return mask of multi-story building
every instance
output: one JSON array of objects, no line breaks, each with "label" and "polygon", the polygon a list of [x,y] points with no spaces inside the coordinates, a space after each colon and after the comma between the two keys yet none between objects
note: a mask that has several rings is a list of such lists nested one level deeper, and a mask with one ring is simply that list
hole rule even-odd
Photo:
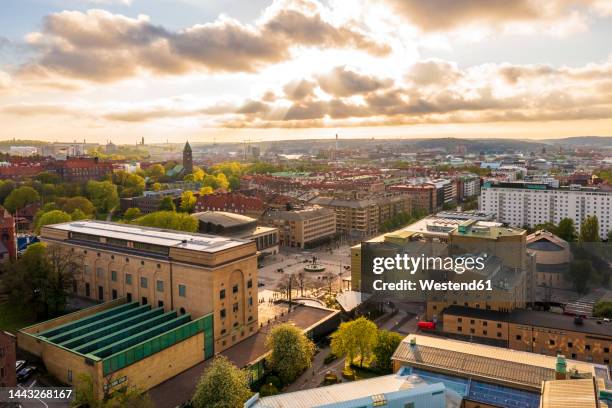
[{"label": "multi-story building", "polygon": [[479,309],[454,305],[447,308],[443,313],[443,322],[444,332],[455,335],[461,335],[474,340],[496,341],[502,346],[515,350],[526,351],[554,356],[558,354],[563,354],[573,359],[601,364],[610,365],[612,358],[612,323],[578,318],[571,316],[546,312],[526,310],[516,310],[509,312]]},{"label": "multi-story building", "polygon": [[12,334],[5,331],[0,331],[0,387],[14,387],[17,385],[16,376],[16,337]]},{"label": "multi-story building", "polygon": [[[562,355],[548,356],[522,351],[509,350],[492,346],[442,338],[411,334],[400,343],[392,358],[394,370],[400,375],[421,377],[429,384],[440,383],[455,391],[461,408],[503,408],[514,407],[533,408],[584,407],[594,408],[605,406],[605,399],[609,398],[610,375],[607,366],[567,359]],[[558,405],[551,403],[557,401]]]},{"label": "multi-story building", "polygon": [[398,191],[409,196],[411,200],[411,204],[412,210],[424,210],[428,213],[433,213],[437,207],[437,199],[436,188],[432,185],[428,184],[410,185],[403,185],[394,185],[389,187],[389,191]]},{"label": "multi-story building", "polygon": [[445,179],[436,179],[428,182],[427,184],[434,186],[436,190],[436,202],[439,209],[445,204],[451,203],[457,200],[457,193],[456,186],[451,180]]},{"label": "multi-story building", "polygon": [[61,245],[82,258],[83,268],[75,273],[74,294],[100,301],[105,301],[126,297],[128,302],[136,301],[169,311],[173,310],[196,317],[214,313],[214,349],[220,351],[257,332],[257,256],[255,242],[209,235],[184,233],[122,224],[93,221],[80,221],[47,226],[41,230],[41,241]]},{"label": "multi-story building", "polygon": [[370,194],[362,197],[354,191],[352,197],[342,195],[326,197],[317,197],[311,201],[311,203],[335,210],[336,216],[336,228],[338,232],[345,233],[358,237],[366,237],[371,236],[377,233],[384,222],[401,213],[411,213],[411,200],[410,196],[400,193]]},{"label": "multi-story building", "polygon": [[498,221],[517,227],[526,226],[533,227],[539,224],[550,223],[557,224],[564,218],[569,218],[573,220],[579,233],[583,221],[589,216],[598,216],[600,237],[604,240],[612,227],[612,191],[605,190],[595,187],[570,186],[569,188],[553,188],[546,184],[520,183],[497,183],[485,182],[482,189],[480,199],[480,210],[487,212],[495,213]]},{"label": "multi-story building", "polygon": [[480,177],[475,174],[461,174],[456,178],[457,186],[457,199],[461,201],[480,195]]},{"label": "multi-story building", "polygon": [[49,165],[48,170],[56,173],[63,182],[86,182],[90,180],[98,180],[113,172],[113,166],[111,162],[105,162],[96,157],[69,157],[64,160],[59,160],[54,162]]},{"label": "multi-story building", "polygon": [[267,224],[272,225],[278,229],[280,245],[299,248],[308,248],[317,245],[334,237],[336,233],[336,214],[333,210],[316,206],[299,209],[268,211],[262,220]]},{"label": "multi-story building", "polygon": [[237,192],[227,192],[223,193],[219,193],[209,194],[198,197],[195,207],[195,211],[199,212],[208,211],[221,211],[241,214],[256,218],[260,218],[263,214],[266,208],[265,204],[260,198],[248,196]]},{"label": "multi-story building", "polygon": [[147,214],[158,211],[162,200],[166,197],[171,197],[175,201],[175,205],[178,204],[179,199],[184,190],[182,189],[167,189],[169,190],[151,191],[145,191],[142,196],[132,197],[125,197],[120,199],[120,207],[122,212],[124,212],[130,208],[138,208],[142,214]]},{"label": "multi-story building", "polygon": [[1,207],[0,208],[0,262],[4,262],[16,259],[17,253],[16,227],[15,223],[15,219],[8,211]]}]

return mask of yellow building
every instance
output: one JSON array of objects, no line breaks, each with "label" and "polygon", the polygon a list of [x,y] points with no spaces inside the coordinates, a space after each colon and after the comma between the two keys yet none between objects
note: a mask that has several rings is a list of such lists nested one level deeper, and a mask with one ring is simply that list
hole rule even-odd
[{"label": "yellow building", "polygon": [[302,248],[309,248],[332,238],[336,233],[336,214],[332,210],[316,206],[301,209],[269,211],[263,218],[264,222],[274,226],[278,229],[279,239],[281,245],[289,247]]},{"label": "yellow building", "polygon": [[127,302],[124,297],[22,329],[18,333],[18,347],[40,358],[49,372],[64,384],[73,386],[77,384],[80,376],[87,375],[91,378],[95,397],[99,399],[115,390],[128,386],[135,386],[142,390],[147,390],[186,370],[212,356],[214,352],[213,337],[213,313],[196,318],[188,314],[181,315],[174,311],[167,311],[147,305],[140,305],[136,302]]},{"label": "yellow building", "polygon": [[196,317],[213,314],[215,323],[214,328],[215,351],[219,352],[255,333],[258,327],[257,294],[257,255],[256,242],[209,235],[187,233],[96,221],[79,221],[42,227],[41,241],[59,245],[82,257],[83,268],[75,272],[74,294],[103,302],[124,297],[129,302],[136,301],[169,311],[173,310]]},{"label": "yellow building", "polygon": [[547,312],[524,310],[515,310],[508,313],[457,306],[449,306],[443,313],[443,329],[445,333],[471,338],[476,340],[481,339],[489,341],[494,340],[498,345],[515,350],[525,351],[554,356],[558,354],[563,354],[573,359],[611,366],[612,359],[612,323],[603,321],[598,322],[592,319],[576,320],[571,316]]}]

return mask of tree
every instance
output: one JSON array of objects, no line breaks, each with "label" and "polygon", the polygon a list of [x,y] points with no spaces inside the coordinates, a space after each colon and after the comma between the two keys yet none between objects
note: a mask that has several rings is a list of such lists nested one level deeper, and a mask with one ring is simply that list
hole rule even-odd
[{"label": "tree", "polygon": [[189,232],[196,232],[198,228],[198,221],[188,214],[168,211],[158,211],[143,216],[134,220],[134,223],[138,225],[152,227]]},{"label": "tree", "polygon": [[87,192],[98,213],[107,213],[119,205],[119,197],[116,184],[115,185],[109,181],[96,182],[98,181],[89,181],[87,184]]},{"label": "tree", "polygon": [[176,211],[176,206],[172,197],[168,196],[165,197],[164,196],[160,202],[158,209],[160,211],[172,211],[172,212]]},{"label": "tree", "polygon": [[77,375],[74,392],[74,398],[71,403],[71,407],[104,408],[153,408],[154,406],[152,401],[148,394],[136,387],[123,388],[104,396],[104,398],[96,398],[94,391],[94,385],[92,377],[88,374],[82,373]]},{"label": "tree", "polygon": [[248,378],[246,373],[235,366],[225,356],[217,356],[201,377],[191,401],[194,408],[230,408],[241,407],[251,395]]},{"label": "tree", "polygon": [[125,212],[123,218],[125,220],[130,222],[142,216],[141,210],[139,208],[135,207],[133,208],[128,208]]},{"label": "tree", "polygon": [[333,353],[339,356],[343,355],[348,357],[347,362],[350,365],[356,357],[360,357],[360,366],[362,366],[365,359],[370,357],[377,340],[377,326],[372,322],[364,317],[360,317],[352,321],[346,322],[341,324],[338,330],[331,335],[331,348]]},{"label": "tree", "polygon": [[87,219],[91,217],[87,215],[84,212],[77,208],[70,214],[71,218],[73,221],[77,221]]},{"label": "tree", "polygon": [[57,245],[41,243],[37,243],[29,246],[22,257],[11,264],[12,273],[8,275],[5,283],[11,294],[12,301],[23,306],[35,311],[39,318],[47,318],[61,313],[65,310],[68,294],[74,280],[74,271],[82,267],[83,261],[82,255]]},{"label": "tree", "polygon": [[117,185],[119,193],[121,197],[129,197],[138,196],[142,194],[145,188],[145,182],[144,178],[136,174],[131,173],[124,171],[117,171],[112,174],[111,179],[114,184]]},{"label": "tree", "polygon": [[195,205],[197,201],[197,198],[192,191],[184,191],[181,195],[180,201],[181,201],[180,207],[181,211],[189,213],[193,212]]},{"label": "tree", "polygon": [[212,194],[214,193],[214,190],[209,186],[205,186],[200,189],[200,196]]},{"label": "tree", "polygon": [[46,225],[58,224],[68,222],[72,220],[71,215],[63,211],[59,210],[52,210],[54,211],[47,212],[41,215],[37,220],[36,229],[36,234],[40,233],[40,228]]},{"label": "tree", "polygon": [[563,218],[559,223],[557,227],[553,232],[558,236],[568,242],[574,242],[576,239],[576,232],[574,223],[573,219],[569,218]]},{"label": "tree", "polygon": [[266,340],[266,344],[271,350],[271,355],[267,361],[270,367],[277,372],[282,381],[286,384],[291,383],[301,372],[310,367],[315,349],[314,343],[306,337],[302,330],[290,324],[281,324],[274,327],[269,334]]},{"label": "tree", "polygon": [[92,202],[86,198],[82,196],[77,196],[73,197],[58,197],[55,201],[57,208],[67,213],[71,213],[78,209],[84,213],[85,215],[90,216],[94,214],[95,210],[94,206]]},{"label": "tree", "polygon": [[51,173],[46,171],[41,173],[36,176],[36,180],[40,181],[43,184],[58,184],[60,181],[60,177],[55,173]]},{"label": "tree", "polygon": [[580,260],[575,260],[570,263],[570,267],[565,276],[566,280],[572,283],[575,290],[583,294],[586,291],[588,283],[593,273],[593,269],[590,260],[586,259],[578,259]]},{"label": "tree", "polygon": [[149,177],[156,179],[158,179],[164,176],[166,172],[164,167],[160,164],[155,164],[149,168],[146,173]]},{"label": "tree", "polygon": [[579,242],[600,242],[599,233],[599,225],[597,217],[595,216],[587,216],[587,217],[582,224],[579,237]]},{"label": "tree", "polygon": [[373,349],[373,353],[375,357],[377,366],[381,371],[392,372],[392,364],[391,357],[403,339],[401,335],[397,333],[384,330],[378,330],[376,343]]},{"label": "tree", "polygon": [[607,239],[609,243],[612,243],[612,229],[608,231],[607,235]]},{"label": "tree", "polygon": [[5,181],[0,181],[0,203],[4,203],[5,200],[8,196],[15,188],[16,187],[15,183],[11,180],[3,180]]},{"label": "tree", "polygon": [[9,212],[14,213],[22,209],[28,205],[36,202],[40,201],[40,197],[38,192],[32,188],[28,186],[22,186],[11,191],[4,202],[4,206]]},{"label": "tree", "polygon": [[600,301],[596,304],[595,304],[593,312],[593,316],[597,317],[606,318],[612,318],[612,301]]}]

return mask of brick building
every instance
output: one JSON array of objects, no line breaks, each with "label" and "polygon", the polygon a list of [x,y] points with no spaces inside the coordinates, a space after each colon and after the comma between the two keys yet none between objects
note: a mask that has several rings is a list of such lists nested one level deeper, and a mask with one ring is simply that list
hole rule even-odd
[{"label": "brick building", "polygon": [[5,331],[0,331],[0,387],[16,387],[16,337],[12,334]]},{"label": "brick building", "polygon": [[16,259],[17,252],[15,219],[8,211],[1,207],[0,208],[0,262],[7,262],[5,261]]},{"label": "brick building", "polygon": [[113,172],[113,166],[111,162],[100,161],[97,157],[70,157],[65,160],[59,160],[54,162],[49,165],[48,170],[56,173],[63,182],[86,182],[90,180],[98,180]]},{"label": "brick building", "polygon": [[260,218],[263,214],[266,207],[264,203],[260,198],[248,196],[237,192],[222,192],[200,196],[197,201],[195,207],[195,212],[212,211],[220,211],[231,212],[245,215],[256,218]]}]

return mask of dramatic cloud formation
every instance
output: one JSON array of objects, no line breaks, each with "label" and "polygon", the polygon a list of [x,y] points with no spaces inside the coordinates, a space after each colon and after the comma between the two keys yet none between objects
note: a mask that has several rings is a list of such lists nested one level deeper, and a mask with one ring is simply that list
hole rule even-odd
[{"label": "dramatic cloud formation", "polygon": [[[416,63],[407,71],[408,82],[401,86],[386,79],[366,76],[339,66],[326,74],[317,75],[320,90],[329,96],[321,99],[311,98],[304,100],[287,96],[292,102],[288,107],[263,110],[257,115],[250,115],[241,119],[233,118],[225,124],[231,127],[283,127],[338,126],[365,126],[407,124],[524,121],[574,120],[582,116],[589,119],[608,118],[612,113],[612,94],[608,91],[612,86],[612,63],[594,64],[579,68],[556,68],[546,65],[530,65],[488,64],[461,70],[453,63],[440,60],[429,60]],[[309,88],[309,95],[315,95],[314,89]],[[296,80],[291,84],[298,84],[305,81]]]},{"label": "dramatic cloud formation", "polygon": [[598,0],[550,0],[546,1],[532,0],[430,0],[426,1],[414,0],[384,0],[392,7],[409,21],[425,31],[441,31],[453,29],[467,25],[480,25],[493,26],[497,24],[514,23],[532,23],[538,21],[556,21],[576,16],[576,10],[580,8],[594,11],[603,15],[609,14],[611,9],[609,2]]},{"label": "dramatic cloud formation", "polygon": [[[134,76],[142,72],[158,74],[181,74],[193,71],[218,72],[254,72],[267,65],[280,62],[291,58],[291,50],[296,46],[326,48],[352,48],[376,55],[384,55],[391,50],[385,45],[374,42],[355,27],[337,26],[325,20],[316,8],[309,9],[300,2],[284,2],[287,8],[274,7],[274,12],[269,12],[254,25],[247,25],[223,16],[213,23],[199,24],[177,32],[170,31],[161,26],[152,24],[145,15],[135,19],[110,13],[103,10],[90,10],[85,13],[74,11],[66,11],[46,16],[41,32],[31,33],[27,38],[28,42],[40,52],[39,58],[23,67],[21,74],[34,77],[59,75],[100,82],[110,82]],[[302,7],[291,8],[294,4]]]}]

